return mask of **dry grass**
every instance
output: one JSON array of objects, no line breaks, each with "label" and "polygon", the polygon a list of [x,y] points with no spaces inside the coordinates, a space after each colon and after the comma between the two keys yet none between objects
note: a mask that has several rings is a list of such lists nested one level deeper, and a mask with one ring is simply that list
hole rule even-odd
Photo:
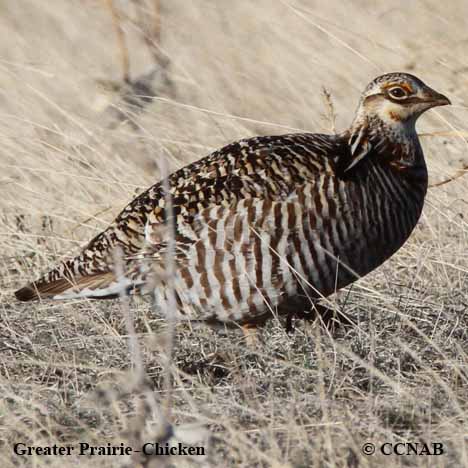
[{"label": "dry grass", "polygon": [[[349,124],[361,90],[379,72],[401,70],[413,72],[450,97],[455,105],[423,116],[418,130],[435,136],[422,138],[434,185],[467,166],[468,64],[466,60],[468,4],[464,0],[407,2],[272,0],[247,1],[161,0],[161,50],[170,60],[168,75],[154,75],[154,100],[129,108],[118,99],[122,69],[114,23],[104,0],[50,0],[46,2],[5,0],[0,6],[1,145],[0,150],[0,315],[0,424],[0,466],[35,465],[138,466],[124,457],[69,458],[51,457],[20,458],[13,456],[12,443],[22,441],[37,445],[121,442],[135,445],[162,437],[160,404],[166,402],[163,367],[168,329],[142,299],[130,302],[142,358],[136,360],[130,349],[125,304],[94,302],[16,304],[11,292],[100,231],[137,192],[157,180],[160,160],[173,170],[234,139],[256,134],[282,133],[294,130],[329,131],[335,120],[328,118],[330,97],[323,101],[323,86],[333,99],[338,131]],[[468,177],[431,189],[422,219],[408,243],[387,264],[332,300],[358,324],[355,328],[337,331],[332,339],[321,327],[300,324],[291,337],[275,319],[264,330],[260,347],[247,351],[239,334],[232,331],[225,335],[206,328],[176,327],[172,367],[171,420],[187,436],[205,438],[200,426],[208,427],[212,434],[209,456],[200,463],[206,466],[350,466],[468,466],[466,421],[468,416],[467,328],[468,324]],[[131,79],[136,80],[152,69],[154,54],[130,17],[137,2],[113,1],[120,12],[129,52]],[[404,441],[444,442],[445,455],[437,457],[362,455],[363,442],[377,443]],[[189,466],[198,460],[175,459],[176,466]],[[105,110],[110,101],[122,112]],[[132,123],[120,123],[123,111]],[[147,378],[141,378],[141,363]]]}]

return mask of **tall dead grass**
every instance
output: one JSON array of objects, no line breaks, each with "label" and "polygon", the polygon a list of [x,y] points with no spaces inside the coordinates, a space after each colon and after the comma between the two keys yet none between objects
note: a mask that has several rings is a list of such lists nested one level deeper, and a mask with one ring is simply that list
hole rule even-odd
[{"label": "tall dead grass", "polygon": [[[468,195],[463,170],[467,165],[467,127],[466,2],[418,2],[258,1],[112,1],[41,1],[3,2],[0,23],[1,144],[0,149],[0,276],[1,350],[0,457],[3,466],[78,463],[84,466],[130,466],[160,464],[219,466],[468,466],[466,440],[467,399]],[[351,120],[361,89],[378,73],[396,70],[410,71],[450,96],[455,106],[425,115],[419,127],[432,179],[424,214],[413,236],[394,258],[350,289],[332,298],[337,308],[351,316],[358,326],[329,335],[318,324],[299,326],[291,337],[276,319],[267,325],[257,350],[247,350],[239,335],[176,324],[174,334],[144,300],[114,303],[92,302],[17,304],[11,292],[99,232],[134,195],[161,177],[160,165],[171,171],[234,139],[251,135],[298,131],[329,132],[332,125],[341,131]],[[120,442],[137,447],[147,441],[170,439],[209,445],[207,458],[178,459],[107,457],[81,458],[24,458],[13,455],[12,443],[26,441],[34,445]],[[445,454],[438,457],[363,455],[364,442],[444,442]],[[160,3],[160,29],[153,43],[137,16],[156,19],[154,4]],[[169,412],[161,410],[170,395]],[[119,15],[109,14],[109,2]],[[332,98],[335,116],[329,117]]]}]

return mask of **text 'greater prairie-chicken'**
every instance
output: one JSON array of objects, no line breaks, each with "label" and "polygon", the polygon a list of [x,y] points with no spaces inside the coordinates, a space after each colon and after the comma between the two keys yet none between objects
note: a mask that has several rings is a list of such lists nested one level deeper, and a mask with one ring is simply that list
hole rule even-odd
[{"label": "text 'greater prairie-chicken'", "polygon": [[[16,292],[18,300],[80,298],[113,298],[123,291],[153,294],[158,309],[164,315],[169,290],[164,274],[168,244],[164,227],[168,217],[166,186],[171,197],[174,244],[174,270],[171,282],[174,286],[178,318],[245,325],[263,322],[274,313],[283,314],[311,309],[312,303],[335,292],[376,268],[400,248],[409,236],[420,217],[427,189],[427,173],[425,161],[415,128],[416,121],[421,114],[432,107],[450,104],[449,100],[412,75],[401,73],[391,73],[377,77],[364,90],[353,122],[347,131],[334,135],[312,134],[307,133],[256,137],[235,142],[173,173],[165,183],[159,182],[132,201],[106,230],[91,240],[78,256],[61,264],[41,278]],[[123,252],[125,279],[118,281],[113,265],[116,246]]]}]

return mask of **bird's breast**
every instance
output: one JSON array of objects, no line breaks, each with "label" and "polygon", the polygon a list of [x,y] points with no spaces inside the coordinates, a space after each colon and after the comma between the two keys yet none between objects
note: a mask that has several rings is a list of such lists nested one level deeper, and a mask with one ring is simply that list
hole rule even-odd
[{"label": "bird's breast", "polygon": [[309,264],[303,269],[312,286],[322,295],[326,296],[365,275],[380,265],[402,246],[411,233],[419,218],[423,206],[425,189],[418,190],[390,172],[377,168],[363,181],[344,181],[332,176],[325,176],[314,186],[306,187],[306,193],[300,195],[304,208],[303,225],[298,243],[309,256]]}]

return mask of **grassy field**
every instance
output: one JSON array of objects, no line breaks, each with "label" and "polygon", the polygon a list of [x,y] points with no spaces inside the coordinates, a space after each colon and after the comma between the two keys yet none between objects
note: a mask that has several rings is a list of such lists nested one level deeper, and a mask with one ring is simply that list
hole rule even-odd
[{"label": "grassy field", "polygon": [[[108,1],[100,0],[2,0],[0,4],[0,327],[0,466],[20,466],[145,466],[338,467],[468,467],[468,175],[438,186],[468,165],[468,33],[466,26],[468,3],[464,0],[373,1],[305,0],[161,0],[160,37],[152,36],[165,59],[152,78],[153,99],[130,107],[129,96],[136,90],[122,88],[122,53]],[[453,106],[428,112],[418,123],[432,183],[421,221],[405,247],[379,269],[331,299],[337,310],[347,313],[357,325],[329,333],[321,324],[296,322],[295,334],[288,335],[277,318],[268,323],[256,348],[248,349],[240,333],[176,325],[173,360],[165,366],[170,330],[142,298],[129,302],[51,302],[19,304],[12,293],[101,231],[134,195],[159,179],[161,165],[173,170],[241,137],[299,131],[324,132],[341,131],[350,123],[362,89],[379,73],[408,70],[451,98]],[[178,438],[208,448],[206,457],[137,460],[126,456],[15,456],[12,446],[20,441],[32,445],[123,444],[137,448],[147,441],[164,441],[161,414],[167,414]],[[151,26],[157,24],[151,6],[158,2],[114,1],[128,50],[133,83],[155,68],[155,47],[144,40],[138,5]],[[438,456],[382,455],[380,446],[387,442],[443,443],[444,453]],[[364,443],[375,443],[375,455],[363,454]],[[334,103],[334,119],[324,87]],[[128,329],[133,315],[135,334]]]}]

